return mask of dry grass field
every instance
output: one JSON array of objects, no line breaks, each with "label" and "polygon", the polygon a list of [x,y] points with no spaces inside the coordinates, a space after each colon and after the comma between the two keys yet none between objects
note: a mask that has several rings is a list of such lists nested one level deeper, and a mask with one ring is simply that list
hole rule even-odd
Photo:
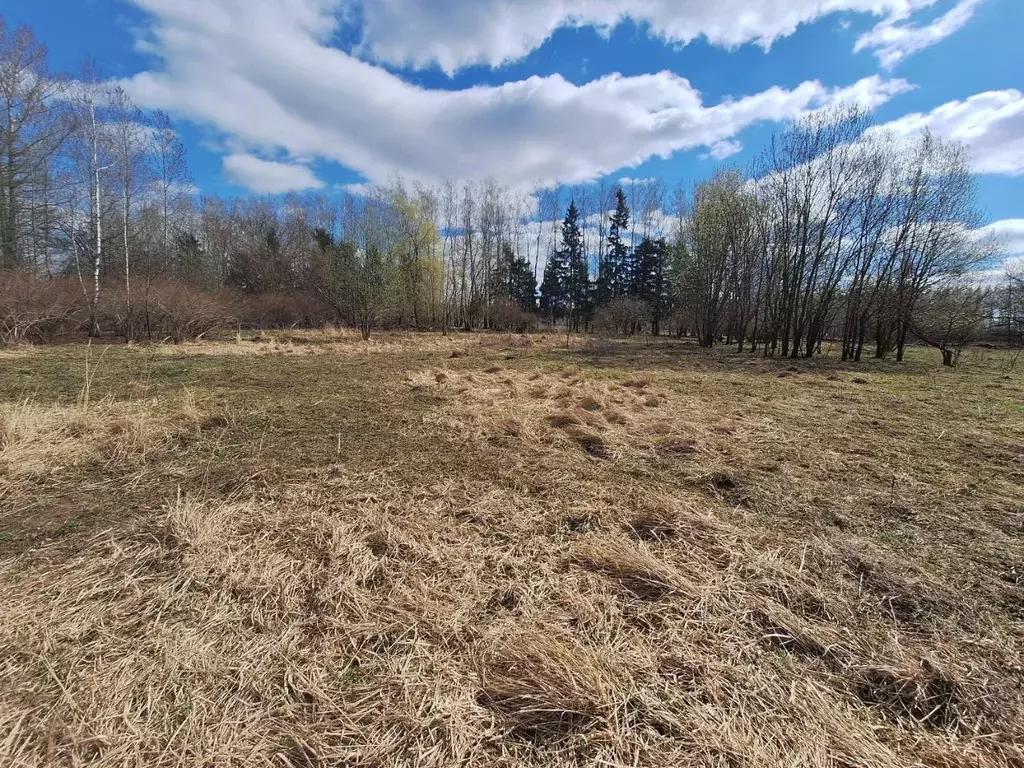
[{"label": "dry grass field", "polygon": [[1024,767],[1024,366],[1006,352],[975,350],[952,372],[921,349],[906,363],[771,360],[699,348],[677,339],[567,342],[565,337],[382,335],[366,343],[344,332],[308,332],[159,347],[53,346],[0,350],[0,766],[345,766],[880,767]]}]

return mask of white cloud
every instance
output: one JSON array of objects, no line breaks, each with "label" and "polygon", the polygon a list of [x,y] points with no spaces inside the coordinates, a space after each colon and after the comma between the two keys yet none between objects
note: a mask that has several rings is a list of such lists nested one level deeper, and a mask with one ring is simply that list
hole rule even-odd
[{"label": "white cloud", "polygon": [[1024,175],[1024,93],[1015,89],[979,93],[961,101],[952,101],[938,107],[927,113],[912,113],[874,129],[889,132],[901,137],[914,137],[929,128],[935,135],[963,142],[969,147],[975,171],[986,174]]},{"label": "white cloud", "polygon": [[723,140],[717,142],[711,146],[709,152],[702,156],[702,159],[712,159],[720,161],[740,152],[743,148],[742,142],[734,140]]},{"label": "white cloud", "polygon": [[904,58],[939,42],[961,29],[970,21],[978,7],[987,0],[959,0],[953,8],[930,23],[923,25],[915,25],[897,17],[889,18],[879,23],[871,30],[858,38],[853,51],[857,52],[866,49],[873,50],[883,66],[891,68]]},{"label": "white cloud", "polygon": [[324,183],[306,166],[264,160],[247,154],[232,154],[223,158],[223,170],[229,180],[254,192],[261,194],[279,194],[285,192],[324,188]]},{"label": "white cloud", "polygon": [[1008,255],[1012,257],[1024,258],[1024,218],[1019,219],[1007,219],[994,222],[980,229],[980,234],[994,236],[999,239],[1004,246]]},{"label": "white cloud", "polygon": [[521,58],[544,43],[559,27],[592,26],[606,33],[627,18],[648,27],[653,34],[671,43],[684,44],[702,36],[712,44],[733,47],[749,42],[768,48],[774,41],[792,34],[799,26],[838,12],[868,13],[893,22],[908,18],[913,12],[933,5],[937,0],[721,0],[507,0],[364,0],[359,3],[364,21],[363,36],[360,52],[380,61],[401,66],[425,67],[436,63],[448,74],[471,63],[498,66]]},{"label": "white cloud", "polygon": [[[790,90],[777,87],[708,107],[686,78],[667,72],[628,77],[613,74],[578,86],[556,75],[461,90],[431,90],[412,85],[384,69],[358,59],[326,44],[336,27],[337,0],[248,0],[210,0],[201,5],[181,0],[133,0],[153,15],[148,51],[163,60],[163,69],[138,74],[123,83],[136,101],[215,127],[235,153],[331,159],[361,173],[372,182],[385,182],[395,171],[432,184],[443,178],[480,179],[490,176],[518,189],[532,186],[535,181],[576,183],[690,148],[723,146],[745,128],[761,121],[784,121],[842,99],[859,98],[874,106],[911,87],[906,81],[872,77],[838,90],[810,80]],[[292,175],[293,183],[309,183],[312,177]]]},{"label": "white cloud", "polygon": [[1008,272],[1015,274],[1024,274],[1024,219],[1004,219],[974,230],[976,237],[993,240],[997,256],[1002,257],[1002,262],[995,261],[991,268],[979,270],[971,274],[971,279],[977,284],[991,286],[1002,284]]}]

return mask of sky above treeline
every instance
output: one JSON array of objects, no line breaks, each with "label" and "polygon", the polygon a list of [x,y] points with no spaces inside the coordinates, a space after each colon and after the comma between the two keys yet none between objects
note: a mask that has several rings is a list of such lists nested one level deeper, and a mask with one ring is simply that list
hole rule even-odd
[{"label": "sky above treeline", "polygon": [[186,145],[196,185],[203,192],[227,196],[311,190],[338,191],[401,176],[426,183],[488,178],[528,191],[538,185],[658,177],[670,186],[706,178],[721,164],[747,166],[779,127],[812,109],[841,102],[860,102],[896,136],[912,136],[924,129],[967,143],[978,177],[979,201],[993,230],[1004,235],[1011,256],[1024,256],[1024,46],[1024,2],[1018,0],[280,0],[2,0],[0,10],[10,25],[28,24],[49,50],[52,68],[73,73],[90,58],[105,77],[120,81],[139,106],[168,111]]}]

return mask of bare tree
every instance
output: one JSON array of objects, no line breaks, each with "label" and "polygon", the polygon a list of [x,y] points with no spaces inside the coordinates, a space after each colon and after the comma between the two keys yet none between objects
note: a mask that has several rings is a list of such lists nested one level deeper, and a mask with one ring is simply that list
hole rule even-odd
[{"label": "bare tree", "polygon": [[116,168],[120,188],[124,279],[126,302],[124,335],[130,339],[134,338],[135,332],[133,317],[131,276],[132,272],[129,231],[132,217],[135,196],[145,179],[147,151],[147,138],[143,114],[132,102],[120,86],[116,86],[106,93],[108,111],[111,152]]},{"label": "bare tree", "polygon": [[930,291],[916,302],[914,311],[909,320],[909,330],[919,341],[941,350],[943,365],[952,367],[958,362],[964,348],[978,339],[987,316],[986,308],[987,290],[959,282]]},{"label": "bare tree", "polygon": [[73,125],[64,96],[67,90],[66,80],[48,71],[45,48],[38,43],[29,29],[23,27],[10,31],[0,16],[0,268],[16,268],[36,265],[26,263],[21,245],[26,223],[24,219],[32,198],[41,191],[49,193],[49,163],[71,133]]}]

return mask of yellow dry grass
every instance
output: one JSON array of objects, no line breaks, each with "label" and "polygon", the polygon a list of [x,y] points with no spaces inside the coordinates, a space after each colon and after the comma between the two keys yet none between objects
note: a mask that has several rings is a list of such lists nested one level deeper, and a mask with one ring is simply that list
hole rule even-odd
[{"label": "yellow dry grass", "polygon": [[139,463],[156,460],[181,430],[199,426],[201,418],[191,393],[186,392],[171,405],[154,399],[121,401],[106,396],[95,402],[79,402],[75,404],[46,404],[30,399],[0,404],[0,478],[23,480],[37,478],[89,463],[117,464],[126,462]]},{"label": "yellow dry grass", "polygon": [[232,356],[251,357],[274,356],[352,356],[405,353],[413,346],[422,351],[451,352],[462,356],[473,346],[457,335],[424,338],[414,334],[395,332],[376,333],[365,341],[359,332],[348,328],[327,328],[316,330],[286,331],[272,331],[246,335],[238,334],[233,338],[155,346],[155,353],[162,356]]},{"label": "yellow dry grass", "polygon": [[[478,340],[406,342],[376,358],[372,384],[389,400],[359,439],[368,444],[400,432],[402,444],[372,468],[333,448],[313,461],[274,456],[277,474],[258,484],[234,484],[230,491],[172,494],[155,517],[141,517],[66,545],[0,558],[0,765],[9,766],[630,766],[1013,767],[1023,762],[1024,646],[1017,584],[996,577],[1023,556],[1015,523],[1020,497],[1011,448],[1021,429],[1019,411],[985,395],[996,376],[932,379],[873,369],[866,386],[805,373],[780,379],[770,363],[728,363],[710,356],[677,362],[670,352],[639,350],[643,362],[565,357],[552,343],[484,337]],[[366,366],[318,368],[346,355],[324,351],[301,371],[326,374],[315,398],[296,404],[308,440],[351,381],[367,384]],[[52,455],[75,455],[63,415],[10,411],[16,445],[44,444]],[[242,433],[247,419],[282,427],[286,447],[303,439],[288,411],[245,412],[252,402],[238,400],[223,431],[261,456],[269,426]],[[212,381],[232,371],[255,377],[266,358],[239,370],[225,352]],[[100,436],[119,414],[112,403],[85,435]]]}]

